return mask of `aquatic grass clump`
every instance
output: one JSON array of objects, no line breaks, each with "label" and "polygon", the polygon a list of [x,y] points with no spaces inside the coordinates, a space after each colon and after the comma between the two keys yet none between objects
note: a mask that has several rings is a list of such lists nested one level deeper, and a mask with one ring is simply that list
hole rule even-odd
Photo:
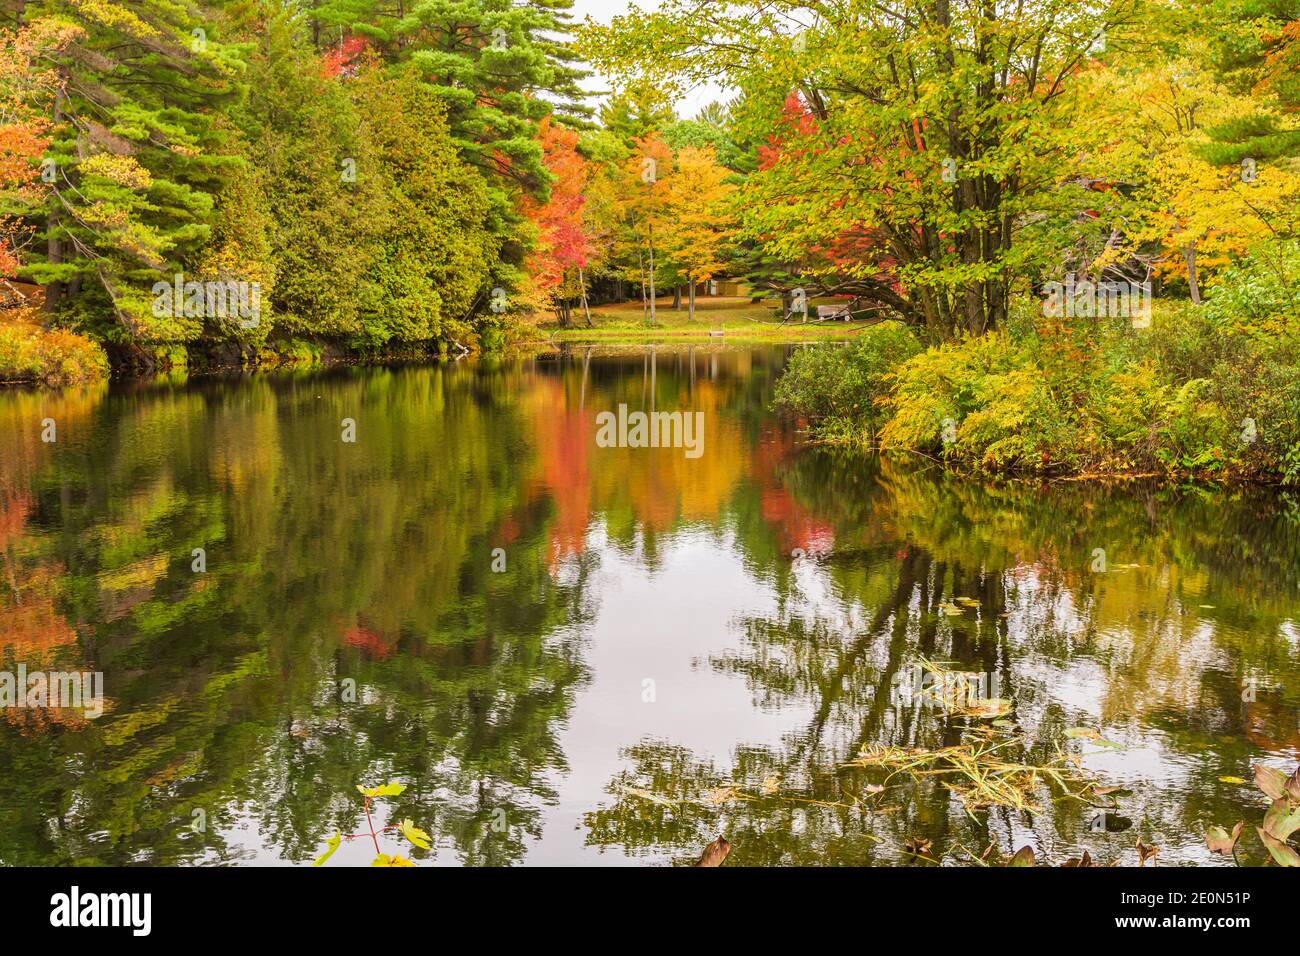
[{"label": "aquatic grass clump", "polygon": [[[906,682],[895,688],[905,702],[940,709],[946,714],[980,720],[995,720],[995,726],[1009,725],[1007,719],[1014,711],[1014,702],[996,695],[999,684],[997,674],[958,670],[924,657],[918,657],[915,672],[914,686],[908,686]],[[955,599],[968,607],[979,604],[965,597]]]},{"label": "aquatic grass clump", "polygon": [[877,768],[887,770],[886,785],[896,776],[904,774],[917,781],[933,777],[960,798],[967,813],[973,817],[977,811],[997,806],[1036,813],[1042,809],[1036,798],[1041,791],[1054,785],[1062,794],[1061,798],[1089,802],[1087,792],[1094,782],[1080,767],[1078,757],[1057,748],[1054,757],[1038,765],[1006,757],[1007,749],[1027,746],[1029,739],[1019,734],[1003,735],[991,728],[978,728],[967,732],[968,740],[960,744],[935,750],[867,744],[863,747],[858,757],[844,765],[857,768]]}]

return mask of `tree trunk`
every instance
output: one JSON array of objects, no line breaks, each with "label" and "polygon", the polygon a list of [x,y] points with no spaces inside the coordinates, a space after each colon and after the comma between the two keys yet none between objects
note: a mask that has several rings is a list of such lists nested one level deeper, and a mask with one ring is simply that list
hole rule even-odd
[{"label": "tree trunk", "polygon": [[682,300],[682,292],[681,285],[679,282],[674,288],[673,304],[672,308],[680,312]]},{"label": "tree trunk", "polygon": [[583,372],[580,393],[580,409],[585,408],[585,394],[588,377],[591,354],[591,347],[589,346],[584,353],[583,364]]},{"label": "tree trunk", "polygon": [[[58,234],[61,222],[59,207],[58,186],[56,182],[47,221],[47,260],[50,265],[63,264],[63,246]],[[64,288],[62,280],[50,280],[46,287],[44,307],[47,325],[60,306]],[[62,122],[63,88],[60,84],[59,92],[56,93],[52,116],[52,124],[55,128]]]},{"label": "tree trunk", "polygon": [[640,277],[640,294],[643,310],[643,323],[646,319],[647,315],[646,279],[643,256],[641,251],[638,247],[638,266]]},{"label": "tree trunk", "polygon": [[648,230],[649,250],[649,293],[650,321],[653,325],[656,321],[656,301],[655,278],[655,269],[653,239],[652,228]]},{"label": "tree trunk", "polygon": [[694,322],[695,316],[696,288],[695,282],[693,277],[688,277],[688,321]]},{"label": "tree trunk", "polygon": [[1195,242],[1186,245],[1183,250],[1185,259],[1191,300],[1193,304],[1199,305],[1202,301],[1197,272]]},{"label": "tree trunk", "polygon": [[581,301],[587,326],[593,327],[588,301],[583,271],[583,267],[579,267],[579,279],[581,294]]}]

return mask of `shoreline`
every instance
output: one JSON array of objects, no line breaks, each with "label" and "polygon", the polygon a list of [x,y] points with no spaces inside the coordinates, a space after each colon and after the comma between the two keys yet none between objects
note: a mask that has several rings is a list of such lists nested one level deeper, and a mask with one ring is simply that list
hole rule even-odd
[{"label": "shoreline", "polygon": [[252,361],[238,362],[224,357],[206,361],[200,352],[193,361],[158,365],[149,369],[137,363],[113,362],[111,355],[106,373],[72,381],[52,381],[35,377],[0,379],[0,388],[25,388],[53,390],[105,381],[118,381],[178,373],[192,376],[237,372],[259,373],[343,366],[379,366],[397,363],[432,364],[457,361],[472,356],[513,356],[523,352],[561,351],[572,346],[640,348],[644,346],[702,344],[713,346],[793,345],[840,340],[867,325],[859,323],[847,329],[824,329],[815,332],[805,326],[784,327],[775,332],[759,334],[728,331],[719,335],[705,327],[630,330],[622,329],[534,329],[546,333],[541,337],[520,338],[493,349],[474,348],[455,353],[440,353],[436,350],[402,349],[371,354],[352,352],[331,343],[313,343],[315,350],[306,354],[268,349],[252,354]]},{"label": "shoreline", "polygon": [[884,449],[866,442],[848,438],[819,437],[812,431],[800,429],[801,442],[808,445],[847,451],[863,458],[908,456],[924,458],[929,463],[924,467],[937,469],[954,478],[1004,484],[1032,485],[1075,484],[1116,485],[1143,482],[1163,487],[1176,486],[1193,486],[1226,490],[1235,488],[1268,489],[1300,492],[1300,486],[1293,486],[1252,473],[1217,475],[1191,471],[1105,471],[1089,470],[1050,472],[1018,471],[995,471],[964,467],[957,463],[945,461],[918,449],[900,448]]},{"label": "shoreline", "polygon": [[[123,365],[110,368],[105,376],[62,385],[28,380],[0,380],[0,397],[7,391],[55,393],[71,389],[123,383],[145,384],[172,375],[200,379],[285,372],[324,371],[341,367],[370,368],[453,364],[467,358],[500,357],[508,360],[532,353],[559,352],[570,346],[597,348],[636,348],[658,344],[673,346],[689,345],[697,333],[654,337],[658,341],[629,341],[610,334],[588,339],[578,335],[561,339],[529,339],[511,342],[496,351],[470,350],[454,356],[405,351],[369,356],[323,351],[313,357],[294,359],[286,353],[270,353],[267,361],[245,364],[219,362],[159,369],[150,372]],[[907,456],[925,459],[925,468],[936,468],[957,479],[1022,485],[1077,484],[1112,485],[1142,482],[1163,486],[1188,485],[1218,489],[1249,488],[1290,490],[1292,486],[1254,474],[1215,475],[1192,471],[1127,470],[1029,471],[993,471],[947,461],[917,449],[901,448],[882,449],[868,442],[850,437],[819,436],[813,429],[798,429],[803,444],[850,452],[862,458]],[[743,340],[736,336],[707,338],[705,344],[715,347],[796,344],[808,339]]]}]

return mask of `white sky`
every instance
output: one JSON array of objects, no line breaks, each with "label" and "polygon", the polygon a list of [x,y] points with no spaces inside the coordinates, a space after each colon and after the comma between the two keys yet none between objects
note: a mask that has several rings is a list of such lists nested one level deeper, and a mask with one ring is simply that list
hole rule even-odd
[{"label": "white sky", "polygon": [[[574,0],[571,12],[575,23],[581,23],[589,16],[599,23],[609,23],[614,16],[624,13],[633,5],[631,0]],[[729,97],[725,90],[716,84],[708,83],[692,88],[676,100],[675,108],[680,118],[691,119],[705,106],[714,101],[726,101]],[[584,88],[595,90],[609,90],[609,82],[599,75],[595,75],[583,83]],[[635,5],[644,10],[655,10],[659,5],[659,0],[637,0]]]}]

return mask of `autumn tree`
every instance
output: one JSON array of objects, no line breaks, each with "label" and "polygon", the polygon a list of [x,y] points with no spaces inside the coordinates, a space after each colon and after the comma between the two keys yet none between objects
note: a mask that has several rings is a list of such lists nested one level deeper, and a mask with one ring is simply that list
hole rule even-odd
[{"label": "autumn tree", "polygon": [[[1030,201],[1057,185],[1056,171],[1068,144],[1071,78],[1088,62],[1105,32],[1131,16],[1132,2],[1098,5],[1052,0],[1023,5],[1009,16],[998,6],[966,0],[913,0],[887,5],[847,0],[821,15],[795,4],[738,3],[704,17],[692,0],[671,0],[651,14],[634,9],[607,27],[591,26],[582,35],[582,48],[597,67],[614,75],[687,83],[722,77],[741,91],[744,124],[770,124],[792,90],[806,104],[817,125],[773,167],[749,178],[744,206],[750,227],[772,254],[791,261],[810,247],[827,247],[848,229],[879,230],[904,293],[897,309],[938,336],[991,329],[1005,320],[1017,270],[1040,250],[1016,248],[1017,230]],[[879,262],[862,263],[864,277],[879,271]]]},{"label": "autumn tree", "polygon": [[[1300,222],[1295,211],[1300,203],[1300,178],[1291,168],[1289,156],[1300,150],[1300,130],[1266,98],[1238,93],[1204,64],[1212,59],[1205,41],[1189,37],[1176,57],[1152,64],[1144,55],[1120,55],[1108,68],[1095,70],[1079,82],[1091,106],[1089,121],[1078,129],[1083,148],[1076,157],[1074,180],[1095,186],[1089,208],[1102,242],[1074,260],[1078,272],[1099,274],[1127,260],[1145,263],[1150,273],[1186,282],[1192,303],[1202,302],[1205,270],[1222,268],[1268,236],[1291,233]],[[1090,228],[1064,222],[1083,235]]]},{"label": "autumn tree", "polygon": [[712,149],[687,146],[677,151],[666,184],[664,227],[661,243],[664,257],[676,267],[686,281],[688,292],[688,318],[694,322],[696,287],[698,283],[708,281],[724,269],[724,250],[729,234],[725,201],[734,188],[728,181],[729,172],[717,162]]},{"label": "autumn tree", "polygon": [[[586,269],[594,252],[585,211],[586,189],[590,174],[588,164],[578,152],[579,133],[556,124],[549,116],[541,122],[539,131],[545,165],[551,177],[549,197],[543,204],[530,199],[524,201],[526,213],[539,232],[536,243],[526,262],[526,268],[536,295],[546,300],[562,325],[569,325],[572,299],[578,298],[586,310]],[[590,316],[584,311],[589,325]]]}]

